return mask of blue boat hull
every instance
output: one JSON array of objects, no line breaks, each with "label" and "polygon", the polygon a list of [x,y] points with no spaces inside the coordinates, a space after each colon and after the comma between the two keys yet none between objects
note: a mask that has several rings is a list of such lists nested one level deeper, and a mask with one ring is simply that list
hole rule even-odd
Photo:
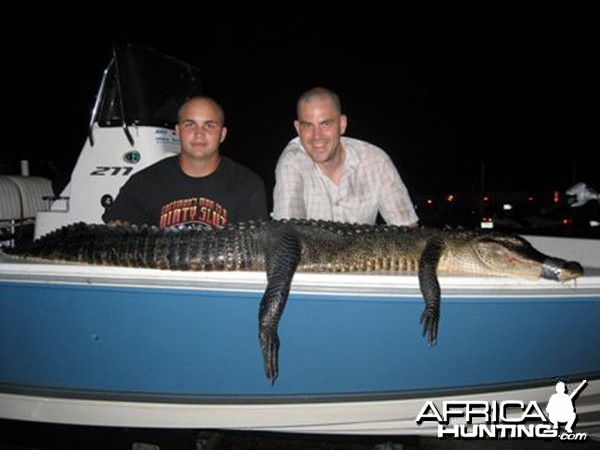
[{"label": "blue boat hull", "polygon": [[273,387],[265,377],[257,336],[257,314],[260,294],[248,293],[58,285],[1,283],[0,372],[2,385],[6,388],[68,392],[81,396],[121,397],[186,401],[263,399],[287,397],[329,398],[399,394],[408,395],[424,390],[469,389],[480,386],[553,379],[560,376],[579,376],[600,372],[598,356],[600,304],[595,298],[568,297],[488,298],[445,297],[438,345],[428,348],[418,320],[424,302],[419,297],[380,298],[347,296],[325,297],[292,294],[281,327],[281,375]]}]

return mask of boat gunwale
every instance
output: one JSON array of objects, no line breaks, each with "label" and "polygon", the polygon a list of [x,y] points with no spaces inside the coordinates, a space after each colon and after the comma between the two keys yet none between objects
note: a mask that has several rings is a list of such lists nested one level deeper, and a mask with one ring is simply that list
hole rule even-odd
[{"label": "boat gunwale", "polygon": [[[36,284],[102,286],[106,287],[163,289],[185,291],[227,291],[243,293],[264,292],[267,282],[265,273],[261,271],[190,271],[108,266],[47,261],[25,261],[0,254],[0,282]],[[495,276],[440,274],[439,280],[444,298],[455,297],[536,297],[559,298],[565,296],[583,298],[600,296],[600,269],[586,269],[585,275],[575,280],[564,282],[540,279],[529,279]],[[316,295],[328,297],[360,297],[367,296],[408,297],[421,296],[417,275],[412,273],[395,274],[358,272],[350,273],[321,273],[299,272],[294,275],[292,283],[292,295]]]}]

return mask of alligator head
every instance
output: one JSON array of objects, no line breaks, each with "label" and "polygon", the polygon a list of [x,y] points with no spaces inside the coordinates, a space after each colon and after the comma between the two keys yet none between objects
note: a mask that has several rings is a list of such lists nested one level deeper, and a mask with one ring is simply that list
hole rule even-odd
[{"label": "alligator head", "polygon": [[578,263],[548,256],[537,250],[526,240],[517,235],[484,233],[479,235],[469,235],[466,239],[449,240],[446,244],[446,251],[442,259],[445,263],[440,262],[440,270],[450,270],[455,273],[463,271],[467,273],[498,276],[510,276],[535,279],[541,278],[559,281],[566,281],[574,279],[584,274],[582,266]]}]

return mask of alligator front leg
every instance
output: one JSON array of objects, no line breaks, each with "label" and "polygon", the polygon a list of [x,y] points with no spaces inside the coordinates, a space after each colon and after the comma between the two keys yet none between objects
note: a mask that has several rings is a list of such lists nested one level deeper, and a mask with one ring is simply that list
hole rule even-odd
[{"label": "alligator front leg", "polygon": [[437,274],[437,269],[439,261],[444,249],[444,244],[439,238],[432,238],[427,243],[422,253],[419,263],[418,276],[420,287],[425,303],[425,307],[420,317],[420,322],[423,326],[423,335],[427,335],[427,339],[430,346],[436,345],[437,339],[440,310],[441,292]]},{"label": "alligator front leg", "polygon": [[266,251],[267,287],[259,307],[259,340],[263,354],[266,376],[274,383],[278,376],[278,355],[280,343],[277,330],[280,319],[283,313],[290,289],[292,280],[301,257],[301,244],[294,231],[289,227],[274,235],[269,236],[269,243]]}]

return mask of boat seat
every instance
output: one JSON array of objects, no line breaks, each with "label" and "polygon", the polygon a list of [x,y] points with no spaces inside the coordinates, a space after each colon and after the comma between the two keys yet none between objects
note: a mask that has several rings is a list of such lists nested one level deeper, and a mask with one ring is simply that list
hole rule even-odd
[{"label": "boat seat", "polygon": [[10,175],[6,177],[16,185],[19,192],[22,211],[21,219],[34,219],[38,211],[47,210],[47,203],[44,197],[48,197],[53,195],[52,185],[50,180],[46,178],[34,176],[22,176]]},{"label": "boat seat", "polygon": [[22,205],[19,188],[10,178],[9,176],[0,175],[0,198],[2,199],[0,202],[0,222],[6,222],[15,220],[19,220],[23,217],[22,212]]}]

